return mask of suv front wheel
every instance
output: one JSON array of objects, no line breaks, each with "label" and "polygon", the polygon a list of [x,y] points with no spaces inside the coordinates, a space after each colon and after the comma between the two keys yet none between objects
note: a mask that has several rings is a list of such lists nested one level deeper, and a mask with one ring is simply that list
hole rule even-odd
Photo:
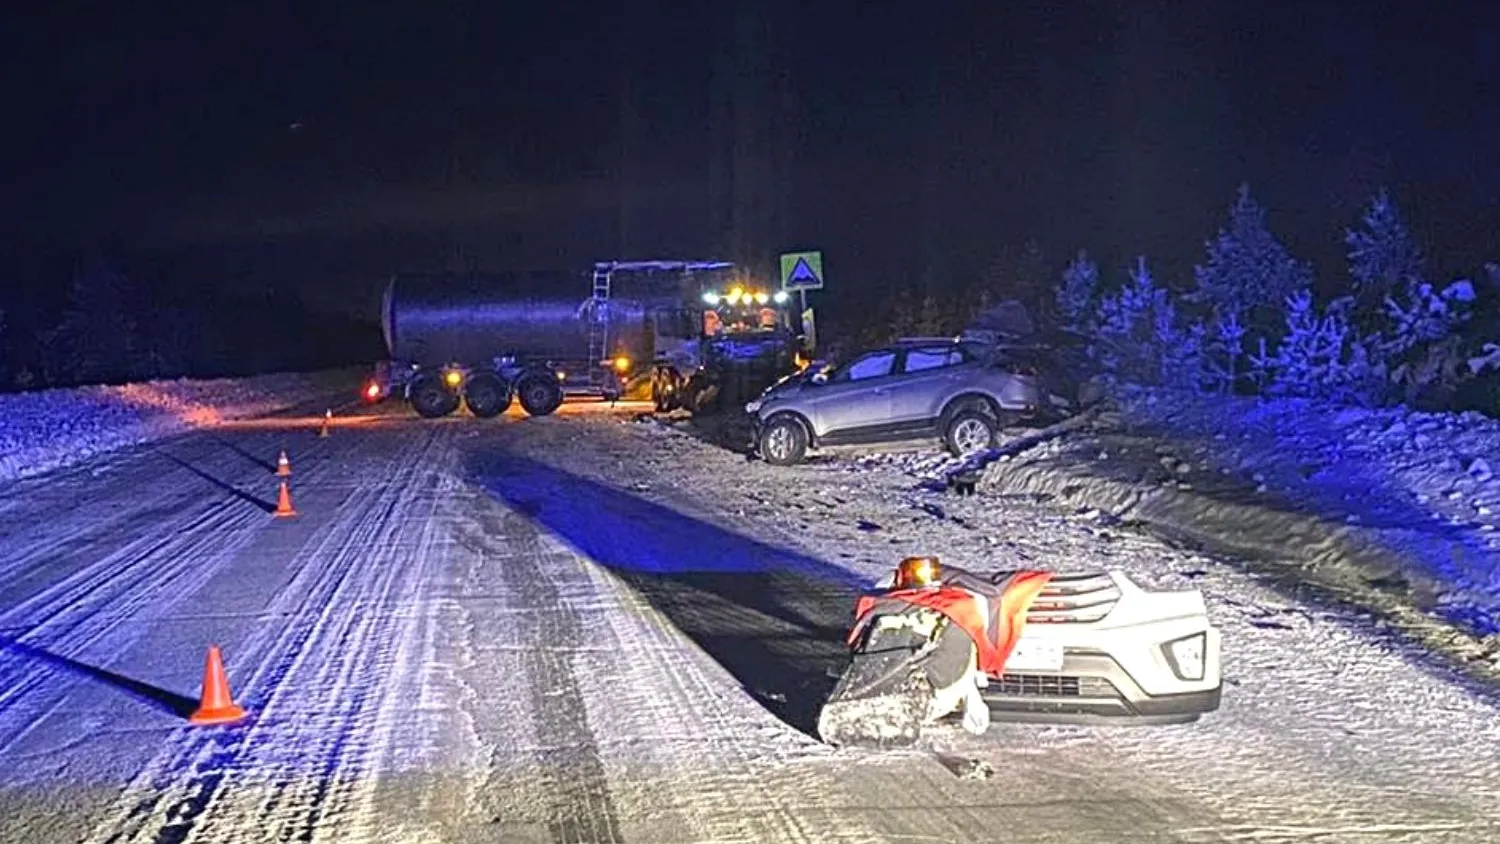
[{"label": "suv front wheel", "polygon": [[773,419],[762,429],[758,443],[760,454],[767,463],[778,466],[787,466],[799,463],[805,458],[808,445],[808,438],[806,430],[798,420],[788,416],[782,416]]}]

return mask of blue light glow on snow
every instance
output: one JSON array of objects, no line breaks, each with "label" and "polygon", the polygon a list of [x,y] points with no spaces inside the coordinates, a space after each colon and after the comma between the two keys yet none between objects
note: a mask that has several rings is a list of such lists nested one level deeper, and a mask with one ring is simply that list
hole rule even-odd
[{"label": "blue light glow on snow", "polygon": [[491,454],[475,460],[469,466],[476,479],[509,506],[612,571],[739,681],[745,691],[788,725],[813,735],[817,716],[847,653],[844,640],[856,596],[870,580],[812,557],[745,535],[734,522],[713,524],[597,482],[510,454]]},{"label": "blue light glow on snow", "polygon": [[597,562],[613,569],[661,574],[677,572],[715,572],[760,573],[787,571],[854,588],[868,580],[846,569],[746,536],[735,523],[711,524],[620,490],[512,454],[497,454],[477,460],[473,470],[481,483],[508,505],[542,525]]},{"label": "blue light glow on snow", "polygon": [[[1401,412],[1340,409],[1307,400],[1278,399],[1234,404],[1235,414],[1179,413],[1173,403],[1152,410],[1153,430],[1165,441],[1225,442],[1208,448],[1209,462],[1218,465],[1239,455],[1239,465],[1228,465],[1245,475],[1260,473],[1268,484],[1264,492],[1222,493],[1200,489],[1202,496],[1242,495],[1274,512],[1281,510],[1315,515],[1341,534],[1330,546],[1305,548],[1300,556],[1319,558],[1321,564],[1339,564],[1346,555],[1385,557],[1391,570],[1434,582],[1450,594],[1432,610],[1480,637],[1500,632],[1500,556],[1491,533],[1479,532],[1473,519],[1441,515],[1445,487],[1464,507],[1478,489],[1461,469],[1424,468],[1413,415]],[[1438,432],[1425,434],[1429,459],[1440,465],[1451,449]],[[1277,528],[1244,523],[1233,528],[1249,533]],[[1391,588],[1406,589],[1399,577],[1391,579]],[[1425,503],[1414,498],[1417,491],[1429,497]],[[1366,429],[1365,436],[1351,435],[1354,428]],[[1372,438],[1368,430],[1389,432]]]}]

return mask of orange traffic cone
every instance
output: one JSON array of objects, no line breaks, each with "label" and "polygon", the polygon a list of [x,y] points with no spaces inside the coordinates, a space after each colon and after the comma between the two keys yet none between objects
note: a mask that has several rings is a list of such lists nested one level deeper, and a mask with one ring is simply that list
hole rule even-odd
[{"label": "orange traffic cone", "polygon": [[277,507],[273,515],[278,518],[284,518],[293,517],[298,514],[293,507],[290,496],[287,481],[283,479],[280,483],[279,493]]},{"label": "orange traffic cone", "polygon": [[332,418],[332,414],[331,410],[327,410],[319,431],[319,437],[325,438],[329,436],[330,432],[330,426]]},{"label": "orange traffic cone", "polygon": [[284,449],[280,454],[277,465],[276,475],[280,477],[290,477],[292,473],[288,457]]},{"label": "orange traffic cone", "polygon": [[232,723],[245,717],[246,711],[233,702],[219,647],[211,644],[208,653],[199,706],[189,717],[190,723],[197,725],[208,725]]}]

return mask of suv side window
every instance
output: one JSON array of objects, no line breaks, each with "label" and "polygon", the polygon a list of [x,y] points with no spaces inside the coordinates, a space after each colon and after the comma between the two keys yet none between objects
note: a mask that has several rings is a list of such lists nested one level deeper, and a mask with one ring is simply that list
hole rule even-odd
[{"label": "suv side window", "polygon": [[869,353],[853,360],[830,380],[837,382],[852,382],[882,377],[892,374],[896,354],[891,351],[878,351]]},{"label": "suv side window", "polygon": [[966,359],[962,352],[956,347],[931,347],[911,349],[907,351],[905,361],[904,372],[908,374],[954,366],[964,363]]}]

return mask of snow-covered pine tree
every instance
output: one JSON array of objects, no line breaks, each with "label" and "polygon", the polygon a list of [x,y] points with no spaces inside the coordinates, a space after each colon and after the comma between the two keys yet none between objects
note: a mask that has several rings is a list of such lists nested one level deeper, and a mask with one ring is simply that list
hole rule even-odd
[{"label": "snow-covered pine tree", "polygon": [[1256,337],[1252,352],[1246,358],[1247,365],[1246,375],[1258,395],[1266,392],[1268,385],[1274,377],[1278,363],[1276,356],[1269,348],[1265,337]]},{"label": "snow-covered pine tree", "polygon": [[1097,264],[1081,249],[1064,270],[1054,298],[1059,320],[1063,327],[1076,331],[1086,328],[1099,288],[1099,274]]},{"label": "snow-covered pine tree", "polygon": [[1157,285],[1143,257],[1139,257],[1129,276],[1129,281],[1117,291],[1100,300],[1092,354],[1099,363],[1119,377],[1145,384],[1167,384],[1184,387],[1197,385],[1199,360],[1195,334],[1179,328],[1176,310],[1166,289]]},{"label": "snow-covered pine tree", "polygon": [[[1140,361],[1142,341],[1138,334],[1138,327],[1147,323],[1151,304],[1151,288],[1142,289],[1136,274],[1132,273],[1131,280],[1115,292],[1105,295],[1099,302],[1094,333],[1094,342],[1090,347],[1090,353],[1101,366],[1119,376],[1126,378],[1140,378],[1144,375]],[[1150,280],[1148,275],[1145,279],[1149,285]]]},{"label": "snow-covered pine tree", "polygon": [[1218,313],[1207,325],[1197,323],[1202,340],[1201,353],[1205,379],[1221,394],[1233,394],[1244,372],[1244,346],[1246,330],[1237,313]]},{"label": "snow-covered pine tree", "polygon": [[1275,355],[1267,362],[1271,370],[1267,385],[1270,394],[1339,401],[1345,400],[1351,381],[1351,374],[1348,362],[1349,326],[1342,309],[1333,309],[1320,313],[1309,290],[1299,290],[1287,299],[1286,332]]},{"label": "snow-covered pine tree", "polygon": [[1207,243],[1207,262],[1195,268],[1196,290],[1192,298],[1210,306],[1216,313],[1237,313],[1252,333],[1271,333],[1279,330],[1283,320],[1285,300],[1297,291],[1311,286],[1311,272],[1308,266],[1296,260],[1265,226],[1266,211],[1251,197],[1248,185],[1242,185],[1230,210],[1228,225]]},{"label": "snow-covered pine tree", "polygon": [[[1200,323],[1185,329],[1180,325],[1177,309],[1171,300],[1170,291],[1157,286],[1152,294],[1152,344],[1156,353],[1160,381],[1163,385],[1181,389],[1200,390],[1202,380],[1202,364],[1201,355],[1205,333]],[[1142,259],[1138,265],[1137,274],[1149,274]]]},{"label": "snow-covered pine tree", "polygon": [[1345,240],[1350,275],[1354,281],[1354,323],[1366,329],[1373,328],[1371,317],[1378,317],[1386,298],[1395,295],[1407,281],[1420,278],[1423,271],[1422,251],[1402,221],[1396,206],[1385,189],[1381,189],[1373,199],[1363,215],[1360,228],[1346,230]]},{"label": "snow-covered pine tree", "polygon": [[1467,360],[1460,329],[1471,318],[1475,292],[1469,280],[1457,280],[1440,291],[1422,279],[1408,279],[1398,293],[1385,298],[1386,326],[1371,345],[1389,376],[1390,382],[1405,402],[1411,403],[1430,390],[1451,390],[1462,380]]}]

